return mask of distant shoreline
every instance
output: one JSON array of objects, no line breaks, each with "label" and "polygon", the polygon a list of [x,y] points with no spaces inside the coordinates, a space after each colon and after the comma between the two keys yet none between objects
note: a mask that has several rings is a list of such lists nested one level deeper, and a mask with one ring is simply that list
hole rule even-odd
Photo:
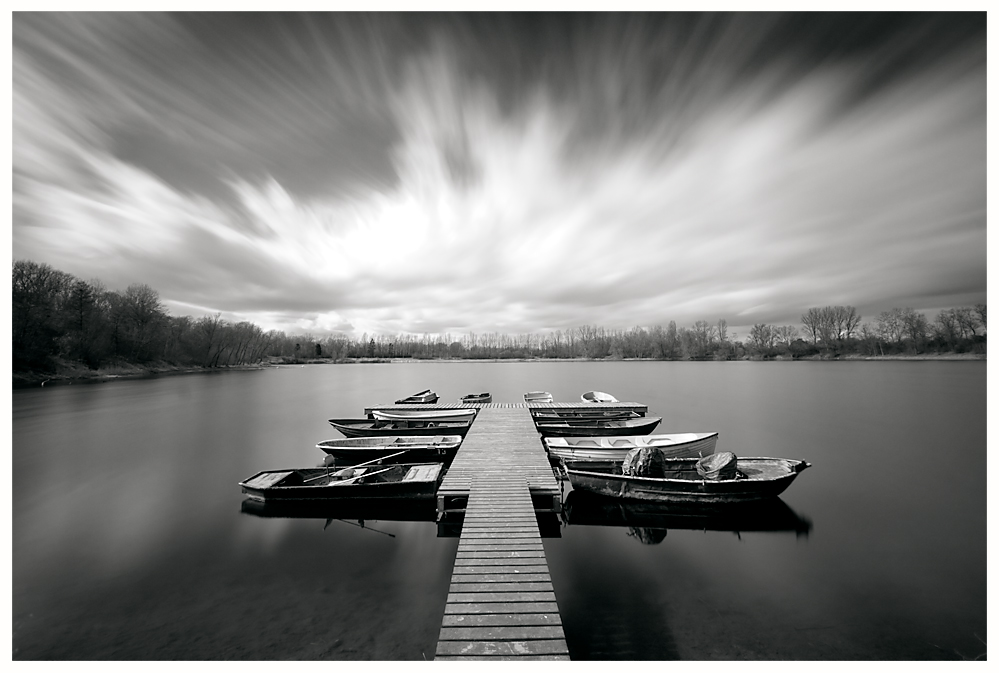
[{"label": "distant shoreline", "polygon": [[[116,367],[112,370],[89,370],[76,366],[69,366],[56,372],[25,371],[13,373],[13,390],[58,385],[105,383],[118,380],[132,380],[182,374],[207,374],[231,371],[245,371],[318,365],[437,363],[583,362],[710,362],[714,361],[679,360],[671,361],[649,358],[602,359],[580,358],[487,358],[479,359],[461,358],[457,359],[401,358],[360,358],[338,361],[320,358],[294,361],[275,361],[253,365],[244,365],[212,369],[183,367],[160,364],[145,366],[132,365]],[[817,361],[828,362],[851,361],[987,361],[987,354],[962,353],[931,355],[902,355],[870,356],[848,355],[835,358],[825,358],[814,356],[793,360],[789,358],[776,358],[772,360],[732,360],[716,362],[770,362]]]}]

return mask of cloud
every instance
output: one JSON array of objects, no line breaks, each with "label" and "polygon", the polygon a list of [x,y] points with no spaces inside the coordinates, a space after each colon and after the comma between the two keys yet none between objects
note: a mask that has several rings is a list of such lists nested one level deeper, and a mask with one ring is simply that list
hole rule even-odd
[{"label": "cloud", "polygon": [[[533,332],[589,324],[614,328],[726,318],[730,324],[793,323],[810,306],[850,304],[869,314],[901,304],[924,307],[985,301],[985,70],[979,49],[942,55],[914,70],[897,66],[900,44],[878,63],[893,74],[875,89],[867,85],[870,66],[858,59],[818,59],[803,71],[778,54],[743,63],[760,41],[731,41],[739,25],[701,27],[686,43],[682,30],[658,33],[638,22],[613,33],[592,25],[575,35],[556,31],[533,76],[516,45],[485,40],[498,65],[469,51],[477,24],[432,24],[426,40],[390,48],[384,38],[401,36],[398,23],[357,19],[359,35],[330,42],[330,27],[291,23],[288,38],[275,38],[264,24],[239,25],[246,35],[264,38],[256,53],[236,38],[210,45],[210,29],[190,17],[158,17],[131,26],[141,38],[108,42],[114,19],[17,22],[14,68],[14,253],[114,287],[144,281],[177,311],[211,312],[291,331],[416,332]],[[153,54],[178,55],[177,72],[165,71]]]}]

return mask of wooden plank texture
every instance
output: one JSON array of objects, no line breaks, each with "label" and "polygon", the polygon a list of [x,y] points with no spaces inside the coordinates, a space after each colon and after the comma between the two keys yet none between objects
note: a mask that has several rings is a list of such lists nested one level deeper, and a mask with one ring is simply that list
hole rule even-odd
[{"label": "wooden plank texture", "polygon": [[446,507],[446,497],[468,499],[451,501],[465,512],[435,657],[442,660],[476,660],[569,659],[560,615],[540,536],[532,494],[546,494],[560,506],[561,494],[527,407],[483,405],[445,477],[438,495],[438,508]]}]

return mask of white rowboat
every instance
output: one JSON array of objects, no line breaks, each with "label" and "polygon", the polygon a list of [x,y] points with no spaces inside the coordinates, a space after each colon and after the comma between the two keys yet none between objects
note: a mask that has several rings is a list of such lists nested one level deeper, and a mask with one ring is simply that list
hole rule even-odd
[{"label": "white rowboat", "polygon": [[589,391],[582,394],[581,398],[583,402],[592,403],[616,403],[620,401],[610,394],[598,391]]},{"label": "white rowboat", "polygon": [[476,409],[462,408],[456,409],[446,409],[378,410],[371,411],[371,415],[376,419],[384,421],[413,421],[417,420],[436,421],[463,421],[475,419]]},{"label": "white rowboat", "polygon": [[623,461],[629,451],[636,448],[654,447],[660,449],[666,458],[695,458],[715,453],[718,432],[709,433],[689,433],[659,434],[640,436],[572,437],[547,437],[543,440],[551,458],[572,461]]}]

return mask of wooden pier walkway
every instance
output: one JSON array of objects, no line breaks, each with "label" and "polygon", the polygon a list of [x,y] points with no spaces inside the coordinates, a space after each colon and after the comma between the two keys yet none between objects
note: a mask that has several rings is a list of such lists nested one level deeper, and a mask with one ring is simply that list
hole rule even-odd
[{"label": "wooden pier walkway", "polygon": [[464,519],[435,659],[478,659],[499,660],[570,659],[536,517],[536,510],[559,511],[562,505],[559,487],[526,406],[487,406],[479,411],[438,492],[438,516],[464,509]]},{"label": "wooden pier walkway", "polygon": [[[592,405],[557,403],[502,403],[478,405],[448,404],[409,406],[404,408],[439,408],[475,407],[479,410],[437,493],[437,518],[460,513],[464,518],[435,658],[439,660],[569,660],[569,655],[537,521],[537,512],[561,512],[561,491],[531,417],[530,408],[575,407]],[[625,404],[605,406],[621,406],[645,412],[645,405]],[[398,408],[392,404],[364,410]]]}]

